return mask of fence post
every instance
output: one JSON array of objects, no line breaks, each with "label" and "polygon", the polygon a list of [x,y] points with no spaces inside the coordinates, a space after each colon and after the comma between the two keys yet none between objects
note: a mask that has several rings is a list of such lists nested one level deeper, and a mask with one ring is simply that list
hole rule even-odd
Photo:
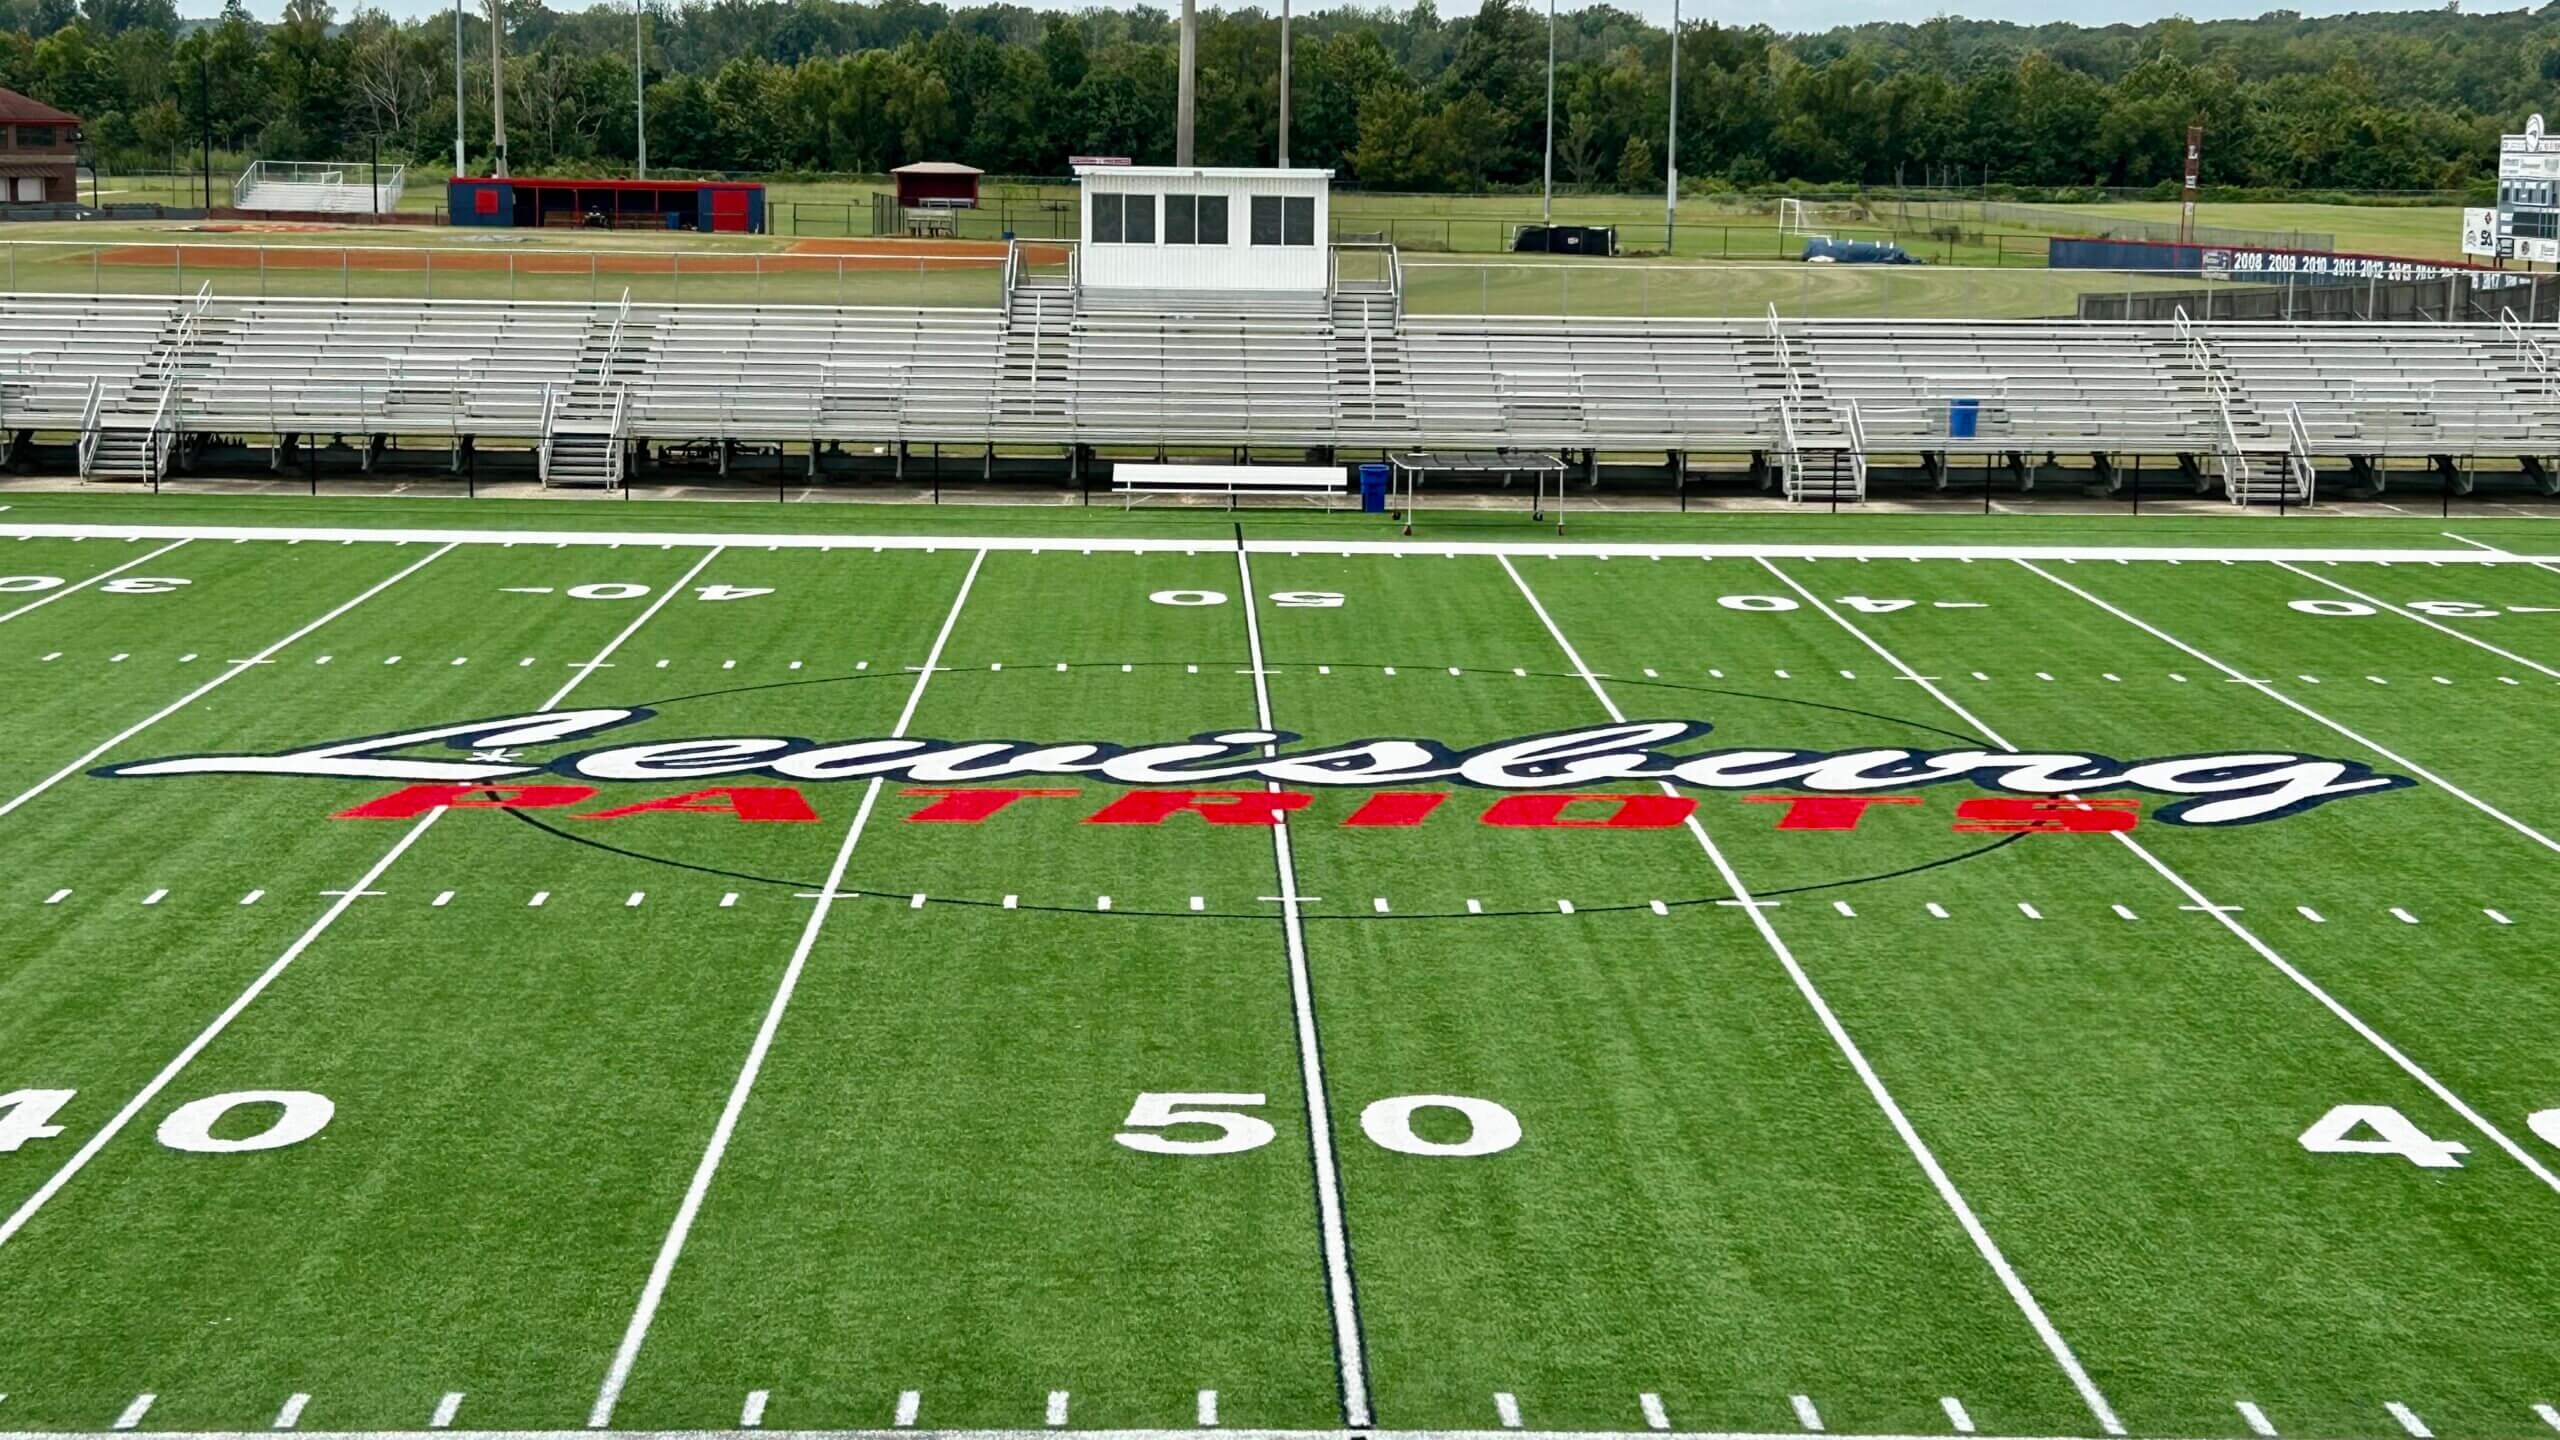
[{"label": "fence post", "polygon": [[590,304],[596,303],[598,297],[598,258],[591,252],[589,256],[590,272]]},{"label": "fence post", "polygon": [[845,273],[846,269],[844,257],[838,256],[836,260],[836,305],[842,308],[844,301]]}]

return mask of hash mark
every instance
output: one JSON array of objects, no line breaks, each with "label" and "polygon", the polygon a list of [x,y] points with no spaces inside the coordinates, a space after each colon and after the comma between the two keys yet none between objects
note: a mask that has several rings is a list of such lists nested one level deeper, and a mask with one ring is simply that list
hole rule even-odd
[{"label": "hash mark", "polygon": [[719,908],[734,908],[739,900],[738,892],[724,892],[719,902]]},{"label": "hash mark", "polygon": [[255,904],[267,893],[262,889],[253,889],[245,894],[238,903],[242,907],[250,906]]},{"label": "hash mark", "polygon": [[448,905],[454,897],[456,892],[449,890],[445,890],[438,893],[431,902],[431,908],[442,908]]},{"label": "hash mark", "polygon": [[1194,895],[1189,898],[1189,908],[1194,912],[1199,912],[1205,910],[1205,897]]},{"label": "hash mark", "polygon": [[894,1425],[899,1428],[910,1428],[916,1423],[920,1402],[920,1394],[916,1390],[901,1391],[896,1407]]},{"label": "hash mark", "polygon": [[57,905],[72,895],[73,891],[67,887],[53,892],[43,903],[48,906]]},{"label": "hash mark", "polygon": [[1926,902],[1926,910],[1933,918],[1944,919],[1951,918],[1948,912],[1939,902]]},{"label": "hash mark", "polygon": [[1108,895],[1099,895],[1096,900],[1096,911],[1109,911],[1112,907],[1112,898]]},{"label": "hash mark", "polygon": [[1496,1392],[1493,1397],[1497,1415],[1502,1426],[1508,1429],[1520,1429],[1523,1423],[1521,1412],[1515,1396],[1509,1392]]},{"label": "hash mark", "polygon": [[1061,1390],[1048,1391],[1045,1420],[1047,1425],[1054,1428],[1066,1426],[1068,1418],[1069,1391]]},{"label": "hash mark", "polygon": [[161,902],[169,892],[164,888],[150,891],[141,902],[145,906],[155,906]]},{"label": "hash mark", "polygon": [[1375,913],[1382,914],[1390,913],[1389,902],[1383,897],[1373,897],[1373,906]]},{"label": "hash mark", "polygon": [[1672,1428],[1659,1393],[1646,1392],[1639,1395],[1640,1407],[1648,1427],[1655,1430],[1667,1430]]},{"label": "hash mark", "polygon": [[927,899],[926,893],[916,892],[911,895],[910,902],[910,910],[921,910],[925,906]]},{"label": "hash mark", "polygon": [[2432,1432],[2417,1415],[2400,1401],[2387,1402],[2385,1408],[2407,1433],[2416,1440],[2432,1440]]},{"label": "hash mark", "polygon": [[1974,1433],[1975,1426],[1966,1408],[1957,1397],[1947,1396],[1941,1398],[1941,1405],[1951,1425],[1958,1433],[1969,1434]]},{"label": "hash mark", "polygon": [[2262,1437],[2276,1437],[2278,1432],[2257,1404],[2247,1401],[2240,1401],[2235,1403],[2235,1408],[2254,1435]]},{"label": "hash mark", "polygon": [[745,1398],[740,1423],[742,1428],[761,1428],[769,1399],[769,1391],[760,1389],[748,1392]]},{"label": "hash mark", "polygon": [[1002,897],[1001,908],[1011,910],[1018,908],[1018,896],[1009,894]]},{"label": "hash mark", "polygon": [[1667,905],[1659,899],[1654,899],[1648,903],[1651,911],[1658,916],[1667,916],[1669,912]]},{"label": "hash mark", "polygon": [[138,1426],[156,1399],[156,1394],[146,1392],[138,1395],[133,1399],[115,1421],[113,1428],[120,1430],[130,1430]]},{"label": "hash mark", "polygon": [[2297,911],[2305,920],[2315,924],[2325,923],[2324,917],[2320,913],[2308,906],[2297,906]]},{"label": "hash mark", "polygon": [[528,908],[538,908],[544,905],[550,897],[550,892],[545,890],[534,892],[528,903]]},{"label": "hash mark", "polygon": [[1801,1394],[1790,1396],[1790,1401],[1803,1428],[1808,1431],[1818,1432],[1824,1429],[1820,1415],[1809,1397]]},{"label": "hash mark", "polygon": [[1573,904],[1568,900],[1560,898],[1556,903],[1560,914],[1570,915],[1576,913]]},{"label": "hash mark", "polygon": [[2533,1406],[2535,1414],[2554,1430],[2560,1430],[2560,1412],[2547,1402]]},{"label": "hash mark", "polygon": [[1846,918],[1856,918],[1856,912],[1847,901],[1834,901],[1835,912]]},{"label": "hash mark", "polygon": [[2499,925],[2512,925],[2512,920],[2496,909],[2484,909],[2483,913],[2495,923]]},{"label": "hash mark", "polygon": [[2391,907],[2389,913],[2405,924],[2415,925],[2421,923],[2417,917],[2403,907]]},{"label": "hash mark", "polygon": [[2118,903],[2111,907],[2114,913],[2122,919],[2128,921],[2138,921],[2138,916],[2125,905]]},{"label": "hash mark", "polygon": [[1196,1417],[1198,1425],[1204,1428],[1214,1428],[1219,1424],[1217,1391],[1213,1389],[1204,1389],[1199,1391],[1197,1396]]},{"label": "hash mark", "polygon": [[297,1392],[289,1396],[276,1416],[271,1428],[281,1431],[297,1429],[302,1413],[311,1398],[309,1394]]},{"label": "hash mark", "polygon": [[1478,900],[1471,898],[1466,901],[1467,913],[1480,916],[1483,912],[1481,904]]},{"label": "hash mark", "polygon": [[2040,920],[2044,918],[2039,911],[2033,904],[2026,902],[2018,902],[2018,908],[2025,917],[2031,920]]}]

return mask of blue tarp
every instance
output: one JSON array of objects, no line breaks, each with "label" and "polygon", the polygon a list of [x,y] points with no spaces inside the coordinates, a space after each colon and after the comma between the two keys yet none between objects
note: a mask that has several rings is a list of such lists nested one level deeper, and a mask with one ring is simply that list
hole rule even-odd
[{"label": "blue tarp", "polygon": [[1800,259],[1807,261],[1823,261],[1847,264],[1871,264],[1914,265],[1923,263],[1896,244],[1864,241],[1835,241],[1815,237],[1807,241]]}]

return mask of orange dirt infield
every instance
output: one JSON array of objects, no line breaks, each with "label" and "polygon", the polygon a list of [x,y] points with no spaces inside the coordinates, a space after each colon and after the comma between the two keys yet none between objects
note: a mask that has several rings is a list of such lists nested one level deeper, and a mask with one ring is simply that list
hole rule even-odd
[{"label": "orange dirt infield", "polygon": [[[120,245],[99,251],[99,264],[166,269],[183,264],[193,268],[256,269],[278,269],[351,269],[395,272],[433,269],[531,274],[673,275],[680,269],[687,274],[834,273],[838,270],[983,269],[1006,253],[1002,242],[914,242],[891,240],[797,240],[786,252],[774,254],[586,252],[571,250],[488,251],[463,249],[165,244]],[[1068,253],[1065,245],[1025,245],[1025,259],[1038,264],[1063,264]]]}]

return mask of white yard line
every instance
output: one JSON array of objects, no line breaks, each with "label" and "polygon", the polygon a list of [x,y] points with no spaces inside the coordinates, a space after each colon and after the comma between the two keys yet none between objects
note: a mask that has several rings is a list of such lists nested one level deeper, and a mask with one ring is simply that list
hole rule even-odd
[{"label": "white yard line", "polygon": [[[2449,565],[2543,564],[2560,561],[2560,555],[2513,554],[2501,551],[2359,547],[2237,547],[2113,545],[1939,545],[1883,544],[1413,541],[1290,539],[1245,542],[1251,554],[1545,556],[1650,558],[2031,559],[2106,561],[2174,560],[2197,563],[2253,561],[2438,563]],[[1195,554],[1215,541],[1075,536],[862,534],[338,527],[56,524],[0,523],[0,537],[107,539],[177,539],[327,543],[445,543],[533,547],[852,549],[869,550]]]},{"label": "white yard line", "polygon": [[2337,734],[2373,754],[2453,796],[2545,848],[2560,854],[2560,842],[2476,797],[2441,776],[2218,659],[2084,589],[2023,560],[2019,566],[2192,657]]},{"label": "white yard line", "polygon": [[[382,876],[447,810],[440,807],[427,812],[352,885],[337,894],[337,898],[291,945],[7,1219],[0,1222],[0,1247],[5,1247],[61,1189],[156,1098],[365,893],[372,891]],[[539,709],[552,710],[720,552],[707,552],[677,584],[668,588],[585,666],[574,667],[574,673]]]},{"label": "white yard line", "polygon": [[44,594],[39,598],[0,614],[0,623],[4,623],[103,581],[125,573],[179,548],[189,542],[184,538],[125,563]]},{"label": "white yard line", "polygon": [[[2215,904],[2202,891],[2126,832],[2113,832],[2113,838],[2185,897],[2188,907],[2210,916],[2263,960],[2278,971],[2551,1189],[2560,1192],[2560,1178],[2452,1091],[2234,917],[2230,907]],[[1778,567],[1769,564],[1771,573],[1886,662],[1908,677],[1981,736],[2004,751],[2017,749],[1970,711]],[[2093,595],[2029,564],[2026,569],[2167,641],[2169,637]],[[2217,661],[2174,640],[2168,640],[2208,663],[2227,670]],[[2259,692],[2286,698],[2262,686]]]},{"label": "white yard line", "polygon": [[5,817],[62,780],[88,767],[102,756],[147,729],[192,704],[221,685],[269,659],[284,648],[327,625],[455,548],[449,542],[264,648],[246,660],[232,662],[226,669],[165,707],[124,730],[0,806],[0,817]]},{"label": "white yard line", "polygon": [[2446,625],[2431,617],[2320,575],[2314,574],[2288,562],[2278,562],[2278,568],[2352,597],[2553,678],[2560,678],[2560,670],[2502,648],[2465,632]]},{"label": "white yard line", "polygon": [[[645,1282],[620,1345],[603,1380],[590,1415],[589,1428],[606,1428],[645,1343],[669,1282],[758,1077],[885,782],[875,776],[868,785],[806,921]],[[906,735],[988,554],[981,548],[974,556],[890,734],[895,738]]]},{"label": "white yard line", "polygon": [[[2037,1301],[1801,965],[1719,848],[1693,814],[1684,822],[1721,879],[1930,1182],[2106,1434],[2125,1434],[2121,1421]],[[1502,565],[1567,660],[1614,722],[1626,723],[1621,710],[1511,562],[1504,557]],[[1677,796],[1678,787],[1663,781],[1662,793]]]},{"label": "white yard line", "polygon": [[[1372,1423],[1365,1362],[1365,1341],[1351,1267],[1343,1200],[1330,1121],[1330,1104],[1314,1001],[1290,831],[1285,813],[1271,827],[1297,1046],[1309,1136],[1340,1391],[1346,1425],[1356,1429]],[[1249,558],[1240,547],[1237,560],[1259,729],[1275,729]],[[1266,790],[1277,794],[1281,786],[1267,781]],[[1266,756],[1277,754],[1274,746],[1264,746]]]}]

